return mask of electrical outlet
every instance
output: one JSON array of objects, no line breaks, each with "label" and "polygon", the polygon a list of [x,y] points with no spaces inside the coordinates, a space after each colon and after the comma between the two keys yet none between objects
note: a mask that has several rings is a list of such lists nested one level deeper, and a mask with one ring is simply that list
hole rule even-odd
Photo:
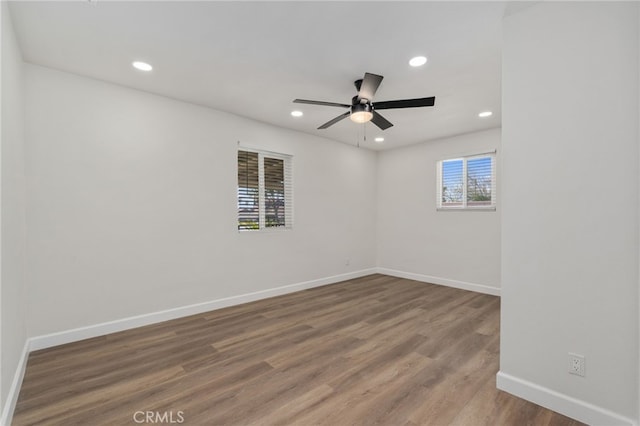
[{"label": "electrical outlet", "polygon": [[584,377],[585,375],[585,357],[581,355],[573,353],[568,353],[568,373]]}]

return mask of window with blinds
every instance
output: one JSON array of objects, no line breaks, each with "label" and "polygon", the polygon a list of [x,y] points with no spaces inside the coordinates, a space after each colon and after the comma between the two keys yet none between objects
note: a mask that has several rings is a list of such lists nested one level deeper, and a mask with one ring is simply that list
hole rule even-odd
[{"label": "window with blinds", "polygon": [[292,228],[292,186],[291,157],[286,155],[245,149],[238,149],[238,170],[238,230],[257,230],[271,228]]},{"label": "window with blinds", "polygon": [[495,153],[490,153],[444,160],[439,161],[437,165],[438,178],[437,182],[437,209],[489,209],[494,210],[496,205],[496,185],[495,162]]}]

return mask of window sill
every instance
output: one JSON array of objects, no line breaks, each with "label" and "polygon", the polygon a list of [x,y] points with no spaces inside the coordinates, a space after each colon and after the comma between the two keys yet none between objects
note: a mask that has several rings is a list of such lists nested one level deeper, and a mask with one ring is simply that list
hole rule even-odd
[{"label": "window sill", "polygon": [[492,207],[441,207],[435,209],[438,211],[496,211],[496,207],[494,206]]},{"label": "window sill", "polygon": [[252,229],[239,229],[236,231],[240,234],[261,234],[280,233],[290,231],[292,231],[293,227],[272,227],[274,228]]}]

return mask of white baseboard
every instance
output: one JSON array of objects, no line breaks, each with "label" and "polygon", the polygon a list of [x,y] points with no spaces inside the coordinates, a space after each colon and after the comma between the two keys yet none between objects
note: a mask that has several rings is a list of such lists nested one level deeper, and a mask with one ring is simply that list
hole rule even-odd
[{"label": "white baseboard", "polygon": [[486,294],[500,296],[500,288],[479,284],[466,282],[444,278],[408,272],[401,271],[385,268],[377,267],[376,271],[381,274],[435,284]]},{"label": "white baseboard", "polygon": [[537,404],[544,407],[587,424],[597,426],[636,426],[635,421],[605,409],[586,402],[552,390],[534,383],[519,378],[500,371],[497,374],[497,388],[504,391]]},{"label": "white baseboard", "polygon": [[11,423],[15,409],[21,386],[24,376],[26,368],[28,356],[30,351],[30,343],[28,339],[24,345],[12,382],[3,407],[2,408],[2,414],[0,418],[0,426],[9,426]]},{"label": "white baseboard", "polygon": [[34,351],[99,336],[126,330],[156,323],[223,308],[298,291],[356,278],[376,273],[376,268],[372,268],[323,278],[259,291],[205,302],[136,316],[50,334],[30,338],[30,350]]}]

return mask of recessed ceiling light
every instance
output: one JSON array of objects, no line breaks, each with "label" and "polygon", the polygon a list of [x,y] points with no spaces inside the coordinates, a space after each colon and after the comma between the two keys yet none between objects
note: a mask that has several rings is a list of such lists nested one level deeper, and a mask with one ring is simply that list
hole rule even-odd
[{"label": "recessed ceiling light", "polygon": [[384,138],[382,137],[377,137],[373,140],[375,140],[375,142],[380,143],[384,141]]},{"label": "recessed ceiling light", "polygon": [[303,112],[302,111],[294,110],[296,111],[292,111],[291,114],[294,117],[299,117],[303,116]]},{"label": "recessed ceiling light", "polygon": [[144,71],[150,71],[154,68],[149,64],[144,62],[138,61],[134,61],[132,64],[133,67],[139,70]]},{"label": "recessed ceiling light", "polygon": [[427,60],[428,59],[424,56],[415,56],[417,57],[413,57],[409,62],[410,66],[414,67],[418,67],[423,65],[426,64]]},{"label": "recessed ceiling light", "polygon": [[485,111],[478,114],[479,117],[484,118],[488,117],[492,115],[492,112],[490,111]]}]

